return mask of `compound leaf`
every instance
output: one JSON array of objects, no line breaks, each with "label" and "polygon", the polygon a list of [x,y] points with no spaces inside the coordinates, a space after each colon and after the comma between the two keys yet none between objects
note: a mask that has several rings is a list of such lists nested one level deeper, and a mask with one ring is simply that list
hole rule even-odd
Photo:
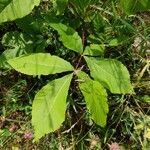
[{"label": "compound leaf", "polygon": [[38,6],[40,2],[40,0],[6,0],[6,2],[3,1],[5,0],[0,0],[0,23],[8,21],[12,21],[18,18],[21,18],[29,14],[35,6]]},{"label": "compound leaf", "polygon": [[126,67],[120,62],[116,60],[112,59],[98,59],[85,57],[87,63],[91,73],[91,76],[96,80],[100,82],[103,86],[107,88],[113,93],[123,94],[132,93],[133,91],[133,90],[132,86],[130,82],[130,78],[129,73]]},{"label": "compound leaf", "polygon": [[106,125],[107,114],[108,112],[107,95],[106,91],[102,85],[97,81],[95,81],[89,78],[87,74],[83,72],[79,72],[81,73],[78,73],[79,81],[79,86],[82,93],[85,99],[87,107],[91,115],[91,116],[95,123],[103,127]]},{"label": "compound leaf", "polygon": [[32,125],[34,126],[35,134],[35,140],[37,140],[39,139],[46,134],[47,134],[56,130],[59,128],[65,119],[66,103],[67,96],[70,84],[72,78],[72,74],[68,75],[66,75],[66,76],[52,81],[50,82],[45,86],[37,93],[33,102],[32,111]]},{"label": "compound leaf", "polygon": [[63,59],[59,57],[55,56],[51,56],[50,54],[46,53],[38,53],[36,54],[29,55],[27,56],[23,56],[8,60],[8,62],[15,70],[24,74],[31,75],[45,75],[59,73],[69,71],[73,71],[73,68],[71,64]]}]

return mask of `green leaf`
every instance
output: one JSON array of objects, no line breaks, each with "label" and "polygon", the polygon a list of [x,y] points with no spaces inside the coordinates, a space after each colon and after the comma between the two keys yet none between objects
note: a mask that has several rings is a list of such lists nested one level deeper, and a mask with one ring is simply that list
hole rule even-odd
[{"label": "green leaf", "polygon": [[4,9],[6,5],[7,5],[12,1],[10,0],[0,0],[0,12]]},{"label": "green leaf", "polygon": [[25,54],[29,54],[37,52],[44,52],[45,46],[46,46],[46,42],[41,35],[40,39],[36,37],[34,38],[30,37],[28,34],[16,32],[8,32],[3,36],[2,41],[3,46],[5,46],[6,50],[1,54],[0,59],[0,68],[10,68],[7,62],[10,59],[14,59],[12,58],[18,57]]},{"label": "green leaf", "polygon": [[149,95],[145,95],[141,97],[138,98],[142,101],[145,102],[150,103],[150,96]]},{"label": "green leaf", "polygon": [[94,31],[99,33],[100,32],[104,32],[104,29],[106,25],[106,21],[104,17],[105,16],[101,16],[103,15],[98,12],[96,13],[95,11],[93,16],[95,17],[92,19],[93,31],[94,29]]},{"label": "green leaf", "polygon": [[47,134],[56,130],[59,128],[65,119],[66,103],[67,96],[70,84],[72,78],[72,74],[68,75],[66,75],[66,76],[59,79],[54,80],[50,82],[45,86],[37,93],[33,102],[32,111],[32,125],[34,126],[35,134],[35,139],[36,141],[46,134]]},{"label": "green leaf", "polygon": [[128,37],[124,35],[121,35],[117,37],[113,37],[112,39],[112,37],[108,40],[108,44],[110,47],[114,47],[119,46],[123,44],[126,44],[128,41]]},{"label": "green leaf", "polygon": [[122,8],[126,14],[130,15],[131,14],[135,14],[137,12],[146,11],[150,9],[150,0],[120,0],[120,3]]},{"label": "green leaf", "polygon": [[7,62],[10,58],[11,59],[15,58],[18,54],[17,52],[19,51],[15,49],[13,50],[9,49],[11,50],[5,50],[0,56],[0,68],[6,69],[10,68],[10,67]]},{"label": "green leaf", "polygon": [[1,54],[0,59],[0,68],[9,68],[8,63],[7,65],[7,60],[12,59],[19,56],[33,52],[33,43],[35,46],[35,42],[34,44],[32,40],[28,35],[22,33],[16,32],[11,32],[7,33],[3,36],[2,41],[3,46],[7,47],[6,48],[6,50]]},{"label": "green leaf", "polygon": [[119,42],[117,38],[113,38],[115,39],[111,39],[109,43],[110,44],[108,45],[113,47],[114,46],[118,46],[119,44]]},{"label": "green leaf", "polygon": [[38,6],[40,2],[40,0],[7,0],[4,4],[4,0],[0,0],[0,23],[8,21],[12,21],[18,18],[21,18],[29,14],[35,6]]},{"label": "green leaf", "polygon": [[91,115],[91,116],[95,123],[103,127],[106,125],[107,114],[108,112],[107,95],[106,91],[102,85],[97,81],[95,81],[89,78],[89,77],[86,73],[82,72],[80,72],[78,73],[79,81],[80,81],[79,84],[80,89],[85,98],[86,104],[89,111]]},{"label": "green leaf", "polygon": [[91,45],[86,47],[84,52],[83,55],[94,56],[103,56],[105,48],[104,45],[92,44]]},{"label": "green leaf", "polygon": [[65,47],[67,47],[67,48],[79,53],[82,53],[83,52],[83,48],[82,41],[80,37],[76,31],[72,28],[68,26],[61,23],[55,22],[51,22],[50,25],[53,28],[59,33],[60,37],[60,39]]},{"label": "green leaf", "polygon": [[36,54],[31,54],[33,55],[19,57],[9,60],[8,62],[13,68],[19,72],[29,75],[45,75],[59,73],[69,71],[73,71],[73,68],[70,63],[56,56],[51,56],[50,54],[46,53],[38,53]]},{"label": "green leaf", "polygon": [[0,129],[0,134],[1,138],[0,143],[2,140],[3,139],[7,137],[8,139],[9,135],[10,137],[12,133],[8,130],[10,129],[5,128],[4,129]]},{"label": "green leaf", "polygon": [[53,0],[53,6],[56,10],[57,11],[57,15],[59,15],[63,14],[66,7],[68,3],[68,0]]},{"label": "green leaf", "polygon": [[41,15],[37,15],[36,17],[32,15],[28,15],[20,19],[18,19],[15,21],[19,27],[20,28],[27,33],[30,34],[34,35],[35,34],[42,34],[42,32],[45,32],[44,28],[44,24],[45,22]]},{"label": "green leaf", "polygon": [[13,49],[24,50],[22,49],[26,50],[26,53],[30,52],[28,51],[32,52],[33,47],[33,43],[32,38],[28,35],[23,33],[17,32],[9,32],[5,34],[2,39],[2,44],[8,48],[6,49]]},{"label": "green leaf", "polygon": [[87,63],[91,73],[91,76],[96,80],[100,82],[103,86],[107,88],[113,93],[124,94],[131,93],[133,92],[133,88],[130,82],[130,76],[126,67],[120,62],[116,60],[110,59],[98,59],[85,57]]}]

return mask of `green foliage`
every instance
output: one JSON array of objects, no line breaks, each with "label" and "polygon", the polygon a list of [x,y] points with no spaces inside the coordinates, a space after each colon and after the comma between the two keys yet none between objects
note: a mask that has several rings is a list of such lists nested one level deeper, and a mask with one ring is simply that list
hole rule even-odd
[{"label": "green foliage", "polygon": [[7,62],[7,60],[14,58],[21,55],[31,53],[33,50],[33,43],[31,37],[29,37],[29,35],[24,34],[16,32],[10,32],[8,33],[7,33],[3,36],[2,43],[6,48],[6,50],[1,54],[0,59],[0,68],[6,68],[4,67],[8,66],[6,62]]},{"label": "green foliage", "polygon": [[44,52],[45,47],[46,45],[46,41],[41,36],[40,38],[34,37],[34,39],[28,34],[24,33],[14,32],[8,32],[3,36],[2,41],[3,46],[7,47],[6,48],[6,50],[1,54],[0,59],[0,68],[5,68],[9,67],[7,63],[8,60],[13,58],[18,57],[25,54],[30,54],[34,52]]},{"label": "green foliage", "polygon": [[91,45],[86,47],[84,51],[83,55],[94,56],[103,56],[105,48],[104,45],[95,44],[91,44]]},{"label": "green foliage", "polygon": [[56,8],[56,14],[59,15],[63,14],[66,7],[67,7],[68,1],[69,0],[53,0],[52,3],[53,1],[53,6],[55,10]]},{"label": "green foliage", "polygon": [[80,89],[83,94],[84,95],[87,107],[88,108],[90,113],[91,113],[91,116],[95,123],[103,127],[106,125],[107,114],[108,112],[107,95],[106,91],[102,85],[100,83],[89,78],[88,75],[83,72],[79,72],[78,74],[79,80],[79,85]]},{"label": "green foliage", "polygon": [[[40,1],[38,0],[27,1],[15,0],[6,1],[0,0],[0,23],[11,21],[18,27],[21,32],[9,32],[4,35],[2,39],[2,43],[5,50],[0,57],[0,68],[2,68],[8,64],[17,71],[27,75],[37,76],[53,74],[52,78],[48,76],[46,82],[51,78],[52,80],[40,90],[37,93],[34,99],[32,109],[32,122],[35,132],[35,140],[38,140],[45,135],[58,129],[65,120],[65,114],[67,106],[66,102],[68,96],[68,92],[70,89],[69,102],[71,104],[70,99],[73,99],[73,91],[76,91],[78,98],[82,100],[83,96],[86,103],[86,106],[94,122],[104,128],[108,122],[107,115],[109,110],[108,99],[107,88],[111,93],[118,94],[133,94],[133,88],[130,82],[130,76],[126,67],[118,60],[110,58],[106,59],[107,53],[106,49],[124,43],[119,41],[123,34],[126,38],[126,31],[129,27],[126,21],[118,22],[121,21],[115,15],[115,8],[113,8],[113,14],[101,8],[101,2],[97,0],[54,0],[47,4],[46,10],[41,6],[34,12],[32,11],[35,6],[39,5]],[[149,5],[148,1],[135,2],[122,0],[121,5],[126,14],[130,14],[148,9]],[[67,72],[72,72],[72,74],[66,75]],[[105,13],[102,16],[99,11]],[[72,23],[73,19],[77,21]],[[81,93],[77,90],[80,89]],[[107,17],[111,20],[110,22]],[[130,26],[130,28],[135,29]]]},{"label": "green foliage", "polygon": [[9,0],[8,2],[8,0],[5,2],[2,0],[0,0],[0,4],[3,4],[2,5],[2,6],[0,5],[0,19],[0,23],[8,21],[11,21],[16,19],[21,18],[27,15],[31,12],[34,7],[34,6],[38,6],[40,2],[40,0],[30,0],[32,1],[24,0],[25,1],[19,0]]},{"label": "green foliage", "polygon": [[34,54],[27,56],[23,56],[12,59],[11,59],[7,62],[16,70],[22,73],[29,75],[45,75],[59,73],[67,71],[72,71],[73,69],[73,68],[70,64],[70,63],[56,56],[51,56],[50,54],[42,53],[37,53],[39,54]]},{"label": "green foliage", "polygon": [[10,33],[6,33],[3,37],[2,42],[3,45],[11,49],[22,49],[20,50],[24,49],[30,51],[30,49],[34,49],[32,47],[32,43],[31,38],[27,35],[22,33],[16,32],[8,32]]},{"label": "green foliage", "polygon": [[11,0],[1,0],[0,3],[0,12],[9,4]]},{"label": "green foliage", "polygon": [[52,132],[56,130],[60,127],[62,122],[65,120],[66,102],[68,92],[72,76],[72,74],[68,75],[66,75],[66,76],[59,79],[54,80],[50,82],[39,91],[36,95],[33,103],[32,110],[32,123],[34,127],[35,131],[35,140],[37,140],[39,139],[46,134],[50,132]]},{"label": "green foliage", "polygon": [[44,24],[43,20],[40,15],[35,18],[33,15],[28,15],[23,18],[19,19],[16,20],[16,22],[17,24],[19,28],[20,28],[25,32],[29,34],[35,35],[38,34],[42,34],[44,31]]},{"label": "green foliage", "polygon": [[82,41],[80,37],[76,31],[72,28],[68,26],[58,22],[54,23],[56,22],[52,23],[54,22],[51,23],[50,21],[50,26],[56,30],[57,30],[60,36],[60,40],[63,42],[64,46],[68,48],[69,49],[74,50],[76,52],[82,53],[83,50]]},{"label": "green foliage", "polygon": [[86,15],[86,13],[89,8],[89,6],[98,2],[98,0],[70,0],[70,1],[73,5],[76,12],[83,17],[87,16]]},{"label": "green foliage", "polygon": [[150,9],[150,1],[148,0],[121,0],[121,2],[120,2],[122,7],[125,12],[125,13],[130,14],[135,14],[137,12],[145,11],[149,9]]}]

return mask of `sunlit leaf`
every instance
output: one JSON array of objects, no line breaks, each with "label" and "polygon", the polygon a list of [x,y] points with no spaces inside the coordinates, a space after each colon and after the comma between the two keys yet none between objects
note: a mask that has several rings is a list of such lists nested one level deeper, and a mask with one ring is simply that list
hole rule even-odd
[{"label": "sunlit leaf", "polygon": [[33,104],[32,111],[32,125],[34,126],[35,132],[35,140],[37,140],[39,139],[46,134],[47,134],[56,130],[59,128],[65,119],[66,103],[67,96],[71,80],[72,76],[72,74],[68,75],[66,75],[66,76],[59,79],[54,80],[50,82],[39,91],[35,97]]},{"label": "sunlit leaf", "polygon": [[5,0],[0,0],[0,23],[8,21],[10,21],[14,20],[18,18],[21,18],[27,15],[32,11],[34,7],[39,5],[40,1],[41,0],[6,0],[6,2],[3,1]]},{"label": "sunlit leaf", "polygon": [[95,44],[91,44],[91,45],[86,47],[84,52],[83,55],[94,56],[103,56],[105,48],[104,45]]},{"label": "sunlit leaf", "polygon": [[79,53],[82,53],[83,49],[82,41],[80,37],[76,31],[72,28],[68,26],[61,23],[55,22],[57,23],[51,22],[50,25],[53,28],[59,33],[60,37],[60,39],[65,47],[67,47],[67,48]]},{"label": "sunlit leaf", "polygon": [[94,79],[98,81],[105,87],[109,89],[112,93],[116,93],[120,94],[131,93],[133,92],[133,88],[130,82],[130,78],[129,73],[126,67],[120,62],[116,60],[112,59],[98,59],[85,57],[87,63],[89,68],[90,68],[91,75]]},{"label": "sunlit leaf", "polygon": [[73,68],[71,64],[63,59],[56,56],[51,56],[50,54],[46,53],[36,53],[38,54],[34,54],[26,56],[19,57],[9,60],[8,59],[8,63],[17,71],[28,75],[45,75],[59,73],[69,71],[73,71]]},{"label": "sunlit leaf", "polygon": [[79,80],[79,86],[82,93],[85,99],[87,107],[91,115],[91,116],[95,123],[103,127],[106,125],[107,114],[108,112],[107,95],[106,91],[102,85],[97,81],[95,81],[89,78],[87,74],[83,72],[79,72],[78,74]]}]

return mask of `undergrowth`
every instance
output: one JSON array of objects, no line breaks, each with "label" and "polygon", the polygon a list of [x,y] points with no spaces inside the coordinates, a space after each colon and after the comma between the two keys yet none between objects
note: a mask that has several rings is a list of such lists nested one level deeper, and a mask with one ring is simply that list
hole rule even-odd
[{"label": "undergrowth", "polygon": [[[31,122],[31,117],[32,105],[35,94],[50,80],[51,81],[63,75],[63,74],[33,77],[23,75],[7,67],[2,69],[0,67],[0,149],[10,149],[14,150],[21,149],[31,150],[29,149],[75,150],[100,150],[98,149],[123,150],[146,150],[150,149],[150,72],[149,68],[150,58],[150,12],[147,11],[138,13],[135,15],[127,16],[121,11],[117,2],[115,1],[111,2],[108,0],[106,1],[100,1],[100,5],[91,5],[85,20],[75,13],[81,13],[79,12],[74,12],[77,17],[73,19],[73,8],[72,4],[68,5],[65,11],[63,19],[59,18],[64,23],[68,23],[69,18],[73,20],[69,25],[76,28],[79,33],[84,33],[81,35],[84,45],[92,41],[104,44],[106,49],[104,55],[107,58],[114,58],[122,62],[128,69],[131,77],[131,81],[134,88],[134,94],[121,95],[119,94],[113,94],[108,91],[108,97],[109,111],[106,126],[103,128],[97,125],[91,120],[90,115],[86,108],[86,104],[81,93],[77,87],[76,83],[71,83],[73,88],[70,89],[67,100],[67,105],[66,120],[63,124],[60,129],[43,137],[39,142],[33,142],[34,132]],[[59,39],[57,32],[46,24],[42,24],[42,20],[38,22],[42,33],[40,32],[35,35],[34,50],[38,52],[41,47],[48,53],[54,54],[72,62],[73,65],[77,65],[76,54],[68,51],[58,39]],[[2,37],[8,32],[14,31],[26,33],[26,30],[23,30],[23,24],[16,22],[6,23],[0,26],[0,39],[2,42]],[[53,8],[52,3],[47,1],[43,1],[40,6],[33,11],[33,16],[41,11],[43,12],[42,16]],[[91,21],[92,13],[100,14],[101,18],[97,18]],[[0,53],[2,53],[8,48],[0,44]],[[88,68],[84,67],[84,69],[88,74],[89,72]],[[82,21],[83,27],[79,27]],[[83,59],[81,65],[85,63]],[[80,32],[82,28],[84,31]]]}]

